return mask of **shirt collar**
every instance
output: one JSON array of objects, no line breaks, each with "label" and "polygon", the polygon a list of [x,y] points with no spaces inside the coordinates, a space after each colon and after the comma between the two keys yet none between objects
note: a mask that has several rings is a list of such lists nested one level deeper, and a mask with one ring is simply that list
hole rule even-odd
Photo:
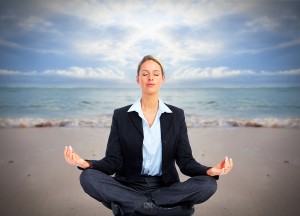
[{"label": "shirt collar", "polygon": [[[131,106],[127,112],[131,112],[135,111],[139,113],[143,112],[142,111],[140,100],[142,99],[140,99],[134,102],[132,106]],[[167,113],[172,113],[172,111],[164,104],[162,100],[159,99],[159,105],[158,112],[161,114],[166,112]]]}]

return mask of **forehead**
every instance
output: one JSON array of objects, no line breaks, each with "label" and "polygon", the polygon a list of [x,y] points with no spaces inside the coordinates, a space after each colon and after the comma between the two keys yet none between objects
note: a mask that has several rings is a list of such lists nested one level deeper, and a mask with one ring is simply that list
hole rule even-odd
[{"label": "forehead", "polygon": [[161,71],[161,66],[156,62],[152,60],[148,60],[146,61],[141,65],[140,70],[157,70]]}]

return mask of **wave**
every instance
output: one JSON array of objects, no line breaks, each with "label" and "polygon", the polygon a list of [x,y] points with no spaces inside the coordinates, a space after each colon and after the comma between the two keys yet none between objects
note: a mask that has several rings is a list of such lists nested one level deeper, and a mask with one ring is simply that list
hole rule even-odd
[{"label": "wave", "polygon": [[[190,117],[186,118],[186,127],[193,128],[208,128],[219,127],[223,128],[232,127],[242,127],[265,128],[300,128],[300,118],[292,119],[244,119],[240,120],[226,119],[198,119]],[[0,119],[0,128],[34,128],[57,127],[86,127],[107,128],[111,126],[111,118],[106,117],[99,119],[52,119],[30,118],[8,119]]]},{"label": "wave", "polygon": [[186,119],[187,128],[188,127],[196,128],[217,127],[223,127],[221,128],[230,127],[246,127],[265,128],[300,128],[300,119],[250,119],[234,120],[230,119],[206,120]]},{"label": "wave", "polygon": [[95,120],[91,119],[62,119],[55,119],[27,118],[22,118],[18,119],[0,119],[0,128],[32,128],[37,127],[35,128],[54,127],[110,127],[111,123],[111,119],[99,119]]}]

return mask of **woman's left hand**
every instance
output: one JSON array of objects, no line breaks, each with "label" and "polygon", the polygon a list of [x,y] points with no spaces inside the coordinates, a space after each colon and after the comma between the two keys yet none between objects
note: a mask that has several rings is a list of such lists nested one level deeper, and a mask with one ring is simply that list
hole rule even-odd
[{"label": "woman's left hand", "polygon": [[222,160],[222,162],[217,165],[213,167],[208,170],[207,169],[207,174],[211,176],[222,175],[228,174],[231,170],[233,166],[233,162],[231,158],[230,159],[226,156],[224,160]]}]

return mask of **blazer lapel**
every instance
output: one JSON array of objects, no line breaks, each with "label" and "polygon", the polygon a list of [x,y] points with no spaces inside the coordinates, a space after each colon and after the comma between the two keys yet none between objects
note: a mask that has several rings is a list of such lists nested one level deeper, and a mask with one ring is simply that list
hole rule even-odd
[{"label": "blazer lapel", "polygon": [[143,131],[142,120],[139,116],[137,112],[133,111],[134,112],[128,112],[128,114],[130,118],[133,123],[133,124],[138,130],[141,134],[143,137]]},{"label": "blazer lapel", "polygon": [[[171,123],[171,122],[173,115],[172,113],[162,113],[160,117],[161,131],[161,133],[162,137],[166,137],[163,135],[165,135]],[[133,124],[138,130],[141,134],[143,137],[143,131],[142,120],[139,116],[137,112],[133,111],[135,112],[128,112],[128,114],[130,118],[133,123]]]},{"label": "blazer lapel", "polygon": [[171,122],[173,115],[172,113],[164,113],[163,114],[162,113],[160,118],[161,128],[161,136],[162,138],[165,137],[165,136],[170,125],[172,121]]}]

